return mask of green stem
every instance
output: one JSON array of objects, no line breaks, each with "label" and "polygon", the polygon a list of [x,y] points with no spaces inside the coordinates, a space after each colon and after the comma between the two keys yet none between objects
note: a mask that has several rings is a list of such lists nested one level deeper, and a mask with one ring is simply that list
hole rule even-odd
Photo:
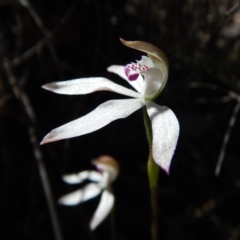
[{"label": "green stem", "polygon": [[[115,203],[111,211],[110,216],[111,232],[111,239],[113,240],[117,240],[116,224],[115,219]],[[113,195],[114,193],[112,187],[113,186],[110,186],[110,190],[112,193]]]},{"label": "green stem", "polygon": [[158,211],[157,192],[159,169],[158,165],[154,162],[152,155],[152,127],[150,119],[148,115],[146,107],[144,107],[144,120],[147,136],[149,147],[149,154],[147,166],[149,182],[151,194],[151,198],[152,218],[152,225],[151,230],[152,240],[157,240],[158,238]]}]

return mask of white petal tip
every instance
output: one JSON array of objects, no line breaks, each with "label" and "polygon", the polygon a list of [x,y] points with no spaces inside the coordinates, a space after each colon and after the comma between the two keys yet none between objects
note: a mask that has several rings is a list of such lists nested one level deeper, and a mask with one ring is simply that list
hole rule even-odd
[{"label": "white petal tip", "polygon": [[50,133],[46,135],[40,143],[40,145],[42,145],[52,142],[57,141],[57,139],[54,139],[55,137],[53,132],[50,132]]},{"label": "white petal tip", "polygon": [[58,204],[68,206],[73,206],[78,204],[80,202],[73,202],[68,198],[67,198],[65,196],[61,197],[58,201]]},{"label": "white petal tip", "polygon": [[169,161],[170,163],[168,166],[162,164],[161,162],[155,161],[155,159],[153,159],[158,166],[163,170],[164,170],[164,171],[168,176],[170,173],[170,168],[171,160]]},{"label": "white petal tip", "polygon": [[170,173],[170,169],[172,158],[166,163],[166,159],[165,158],[163,162],[160,161],[160,162],[155,161],[158,166],[163,170],[164,170],[164,171],[168,176]]},{"label": "white petal tip", "polygon": [[44,138],[40,143],[40,145],[43,145],[47,143],[47,142],[44,141]]},{"label": "white petal tip", "polygon": [[62,178],[62,179],[65,183],[72,184],[81,183],[81,181],[78,176],[77,174],[67,174],[69,175],[64,175]]},{"label": "white petal tip", "polygon": [[[61,127],[58,128],[53,130],[45,136],[41,142],[40,141],[40,145],[42,145],[53,142],[68,138],[65,133],[66,132],[62,131],[57,130]],[[76,136],[71,136],[74,137]]]},{"label": "white petal tip", "polygon": [[90,227],[89,225],[91,231],[94,231],[97,227],[98,226],[94,226],[94,225],[90,223]]},{"label": "white petal tip", "polygon": [[64,205],[64,201],[62,197],[58,200],[58,204],[63,205]]},{"label": "white petal tip", "polygon": [[103,220],[99,222],[94,219],[92,219],[89,225],[91,231],[93,231],[101,224],[104,219]]},{"label": "white petal tip", "polygon": [[108,73],[109,72],[112,72],[112,66],[111,66],[107,68]]},{"label": "white petal tip", "polygon": [[50,83],[48,83],[42,86],[42,88],[46,90],[51,90],[49,91],[56,89],[57,88],[57,84],[54,82]]},{"label": "white petal tip", "polygon": [[114,195],[110,192],[108,190],[104,190],[106,191],[103,191],[101,199],[98,207],[94,214],[90,223],[90,227],[91,231],[95,230],[106,218],[109,214],[112,209],[112,208],[114,204]]},{"label": "white petal tip", "polygon": [[168,176],[170,173],[170,166],[167,168],[162,168],[166,173]]}]

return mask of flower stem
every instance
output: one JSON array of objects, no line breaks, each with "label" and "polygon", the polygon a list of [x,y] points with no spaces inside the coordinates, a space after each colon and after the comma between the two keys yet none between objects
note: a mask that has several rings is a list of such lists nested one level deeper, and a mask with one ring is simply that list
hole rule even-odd
[{"label": "flower stem", "polygon": [[[115,217],[115,202],[114,204],[110,214],[110,218],[111,230],[111,239],[113,240],[117,240],[116,224]],[[110,189],[113,195],[114,195],[114,193],[111,185],[110,188]]]},{"label": "flower stem", "polygon": [[154,162],[152,158],[152,154],[150,152],[148,160],[148,172],[149,180],[151,195],[151,199],[152,217],[152,223],[151,230],[152,240],[157,240],[158,238],[158,208],[157,193],[157,189],[158,171],[159,173],[158,169],[159,169],[155,162]]},{"label": "flower stem", "polygon": [[149,154],[147,166],[149,182],[151,194],[151,199],[152,217],[152,221],[151,232],[152,240],[157,240],[158,238],[158,211],[157,192],[159,169],[158,165],[154,162],[152,155],[152,127],[151,122],[148,115],[146,107],[144,107],[144,120],[147,136],[149,147]]}]

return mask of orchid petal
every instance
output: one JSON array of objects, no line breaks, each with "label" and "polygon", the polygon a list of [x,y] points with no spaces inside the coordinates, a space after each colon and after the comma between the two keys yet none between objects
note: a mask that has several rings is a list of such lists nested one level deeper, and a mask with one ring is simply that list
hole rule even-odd
[{"label": "orchid petal", "polygon": [[102,180],[103,178],[102,174],[96,171],[84,171],[74,174],[68,174],[63,176],[63,179],[66,183],[71,184],[75,184],[82,183],[84,180],[88,180],[98,182]]},{"label": "orchid petal", "polygon": [[163,76],[161,72],[158,68],[152,68],[147,71],[143,73],[142,73],[145,79],[145,83],[144,96],[150,98],[154,98],[158,92],[163,82]]},{"label": "orchid petal", "polygon": [[138,78],[134,81],[129,81],[126,75],[124,70],[124,66],[117,65],[113,65],[109,67],[108,66],[107,70],[112,73],[114,73],[118,75],[129,83],[134,89],[140,93],[142,93],[143,79],[141,75],[139,74]]},{"label": "orchid petal", "polygon": [[61,126],[53,130],[48,134],[44,138],[41,143],[42,144],[59,140],[64,139],[70,138],[82,135],[93,132],[105,126],[111,122],[118,119],[127,117],[134,112],[140,108],[145,105],[144,101],[140,99],[122,99],[120,100],[111,100],[104,103],[100,105],[94,110],[88,114],[82,117]]},{"label": "orchid petal", "polygon": [[141,65],[147,66],[149,68],[153,68],[154,66],[153,62],[152,61],[149,57],[145,56],[142,56],[141,60],[137,61],[137,63],[139,63]]},{"label": "orchid petal", "polygon": [[111,81],[105,78],[100,77],[96,77],[94,78],[83,78],[65,81],[55,82],[49,83],[42,86],[42,88],[46,89],[59,94],[75,95],[86,94],[91,93],[97,91],[111,91],[131,97],[140,97],[139,93],[136,92],[130,89],[126,88]]},{"label": "orchid petal", "polygon": [[91,220],[90,224],[90,228],[92,231],[96,229],[99,224],[107,217],[111,210],[114,204],[114,197],[112,193],[108,190],[107,189],[103,191],[100,202],[97,209],[94,214],[94,215]]},{"label": "orchid petal", "polygon": [[153,136],[152,149],[153,158],[156,163],[163,169],[168,173],[170,167],[171,161],[177,142],[179,134],[179,124],[177,119],[174,113],[168,108],[164,106],[160,106],[152,102],[147,102],[147,111],[151,121],[152,125]]},{"label": "orchid petal", "polygon": [[81,189],[70,193],[63,196],[58,200],[59,204],[70,206],[78,204],[93,198],[100,194],[100,193],[102,190],[102,188],[98,185],[94,183],[89,183]]}]

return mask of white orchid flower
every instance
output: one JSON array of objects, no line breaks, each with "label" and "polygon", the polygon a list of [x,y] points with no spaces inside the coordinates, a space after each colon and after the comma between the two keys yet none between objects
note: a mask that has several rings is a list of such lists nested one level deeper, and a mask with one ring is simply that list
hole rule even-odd
[{"label": "white orchid flower", "polygon": [[163,52],[152,44],[140,41],[127,41],[120,39],[122,43],[128,47],[147,53],[148,57],[142,55],[142,59],[136,63],[132,63],[125,66],[114,65],[109,67],[107,70],[118,75],[128,82],[135,90],[128,89],[105,78],[101,77],[82,78],[73,80],[58,82],[54,82],[44,85],[43,88],[60,94],[66,94],[70,95],[91,93],[97,91],[112,91],[132,98],[134,99],[111,100],[99,105],[95,110],[84,116],[54,129],[48,134],[44,138],[41,144],[47,143],[63,139],[71,138],[93,132],[105,126],[111,122],[118,119],[127,117],[137,110],[145,106],[152,124],[153,137],[152,142],[152,155],[155,162],[168,173],[171,161],[177,142],[179,134],[179,124],[175,115],[170,109],[165,106],[159,106],[153,102],[163,89],[166,84],[168,76],[168,62],[167,58]]},{"label": "white orchid flower", "polygon": [[89,180],[93,182],[87,184],[83,188],[70,193],[63,196],[59,199],[59,203],[67,206],[71,206],[82,203],[95,197],[101,194],[100,202],[91,220],[90,224],[90,228],[92,231],[96,229],[101,222],[106,218],[112,209],[114,204],[114,196],[111,190],[111,183],[117,178],[119,171],[119,166],[117,162],[111,157],[107,156],[102,156],[92,162],[96,167],[98,171],[84,171],[74,174],[64,175],[63,178],[64,181],[69,184],[77,184],[81,183],[86,180]]}]

